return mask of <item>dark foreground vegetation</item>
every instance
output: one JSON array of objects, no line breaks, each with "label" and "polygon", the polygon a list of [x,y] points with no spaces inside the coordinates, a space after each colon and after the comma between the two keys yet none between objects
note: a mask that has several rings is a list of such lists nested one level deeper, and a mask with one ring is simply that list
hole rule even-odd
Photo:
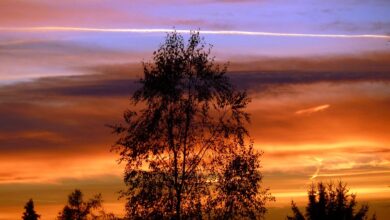
[{"label": "dark foreground vegetation", "polygon": [[[376,220],[375,214],[370,218],[368,215],[369,205],[363,204],[358,210],[357,207],[356,195],[350,193],[345,183],[340,182],[336,185],[332,183],[327,184],[320,182],[315,185],[313,183],[308,191],[308,202],[305,209],[306,213],[304,214],[300,211],[295,202],[293,200],[291,207],[293,215],[291,216],[287,216],[287,220],[361,220]],[[92,198],[84,202],[83,193],[77,189],[68,196],[68,203],[58,215],[57,220],[85,220],[89,219],[98,220],[117,220],[138,219],[131,216],[127,216],[123,218],[115,216],[114,214],[105,212],[102,206],[102,198],[100,194],[96,195]],[[35,211],[33,201],[31,198],[25,205],[25,211],[22,217],[23,220],[36,220],[40,219],[40,215]],[[200,218],[201,214],[193,218],[182,218],[184,219],[239,219],[239,214],[228,216],[214,215],[216,216],[206,216]],[[256,216],[252,216],[248,219],[256,219]],[[230,200],[234,206],[235,200]]]},{"label": "dark foreground vegetation", "polygon": [[[360,209],[356,210],[357,206],[356,195],[348,193],[349,191],[345,183],[340,182],[336,185],[332,183],[327,184],[320,182],[316,185],[312,184],[308,192],[308,203],[306,207],[306,214],[302,213],[292,200],[292,208],[293,216],[288,216],[287,219],[290,220],[306,220],[304,219],[313,220],[363,220],[368,219],[367,213],[369,209],[368,205],[362,205]],[[376,220],[375,213],[370,220]]]},{"label": "dark foreground vegetation", "polygon": [[[144,75],[140,81],[140,87],[131,98],[132,108],[124,111],[124,121],[110,126],[118,139],[111,149],[119,154],[120,162],[126,164],[124,179],[127,188],[119,195],[126,200],[126,219],[263,219],[266,212],[265,203],[274,200],[268,189],[262,186],[261,153],[253,148],[252,140],[246,127],[251,117],[244,110],[250,101],[246,92],[237,90],[226,75],[226,66],[218,66],[210,55],[211,47],[204,42],[197,32],[192,32],[187,42],[180,34],[174,32],[167,35],[165,41],[153,55],[153,62],[143,64]],[[354,208],[356,204],[354,195],[350,201],[341,185],[335,188],[326,188],[320,183],[318,190],[319,201],[316,200],[317,193],[313,187],[309,194],[309,204],[307,210],[306,219],[357,219],[364,219],[368,206],[363,206],[355,215]],[[84,202],[82,191],[76,190],[68,197],[68,203],[58,215],[59,220],[119,219],[112,214],[103,212],[101,196],[98,195]],[[38,219],[39,215],[35,213],[32,199],[27,204],[23,219]],[[287,219],[305,219],[293,202],[294,216]]]}]

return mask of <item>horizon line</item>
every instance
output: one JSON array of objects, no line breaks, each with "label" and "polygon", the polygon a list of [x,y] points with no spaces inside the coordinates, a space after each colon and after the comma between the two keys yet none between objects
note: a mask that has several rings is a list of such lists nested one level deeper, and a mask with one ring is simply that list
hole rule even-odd
[{"label": "horizon line", "polygon": [[31,32],[35,31],[42,32],[50,31],[51,32],[55,31],[66,32],[102,32],[125,33],[164,33],[176,31],[177,33],[188,34],[193,31],[197,31],[202,34],[211,35],[235,35],[258,36],[285,37],[298,37],[321,38],[363,38],[386,39],[390,39],[390,35],[370,34],[324,34],[302,33],[294,33],[272,32],[249,31],[229,30],[200,30],[178,29],[170,28],[172,29],[162,28],[99,28],[85,27],[63,26],[35,26],[33,27],[0,27],[0,31],[19,32]]}]

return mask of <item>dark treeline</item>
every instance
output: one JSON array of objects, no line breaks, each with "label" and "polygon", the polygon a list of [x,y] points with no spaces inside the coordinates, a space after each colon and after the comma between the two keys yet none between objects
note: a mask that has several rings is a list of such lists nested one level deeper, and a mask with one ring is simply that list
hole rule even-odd
[{"label": "dark treeline", "polygon": [[[153,55],[153,62],[143,64],[143,76],[140,81],[140,87],[131,97],[132,108],[125,111],[123,122],[108,126],[119,137],[111,149],[119,154],[119,162],[125,164],[124,179],[127,188],[121,192],[120,197],[126,200],[124,219],[169,219],[173,220],[192,219],[264,219],[266,211],[266,203],[274,200],[268,188],[262,186],[261,159],[262,153],[253,148],[253,142],[246,127],[250,120],[250,116],[245,110],[250,100],[246,92],[237,89],[226,75],[227,66],[217,65],[210,54],[211,46],[206,44],[197,32],[192,32],[186,42],[180,34],[174,32],[168,34],[165,41]],[[295,216],[287,218],[293,220],[362,219],[366,218],[368,206],[363,206],[356,214],[353,209],[356,205],[355,196],[348,200],[347,191],[342,191],[342,186],[325,188],[322,183],[318,185],[318,193],[312,188],[309,192],[309,203],[304,216],[293,202],[292,210]],[[81,190],[76,190],[68,197],[68,203],[58,215],[58,220],[119,219],[112,214],[106,214],[102,208],[102,200],[100,194],[84,202]],[[25,219],[37,219],[41,217],[35,213],[32,199],[26,205]]]},{"label": "dark treeline", "polygon": [[[338,184],[318,182],[316,185],[312,184],[308,191],[308,202],[305,209],[306,213],[304,215],[293,200],[290,208],[293,214],[286,217],[286,220],[376,220],[375,214],[369,218],[368,213],[369,208],[367,204],[363,204],[358,210],[357,207],[356,195],[350,194],[346,184],[342,182],[338,182]],[[57,220],[123,220],[140,219],[140,218],[128,215],[124,217],[120,217],[116,216],[112,213],[105,212],[102,206],[102,196],[98,194],[84,202],[83,193],[77,189],[68,196],[68,202],[57,216]],[[249,216],[249,219],[257,219],[256,215],[250,216],[250,213],[235,213],[223,211],[224,215],[204,216],[201,214],[203,210],[199,210],[198,216],[186,217],[182,219],[241,219],[242,216]],[[40,215],[35,211],[33,201],[31,198],[25,205],[25,211],[22,217],[23,220],[36,220],[40,219]],[[222,198],[222,200],[229,201],[234,205],[240,204],[233,199],[227,199]],[[240,172],[246,169],[238,169],[232,168],[231,173]],[[247,212],[249,210],[235,208],[243,212]],[[263,209],[258,212],[264,212]]]},{"label": "dark treeline", "polygon": [[[114,214],[105,212],[102,206],[102,198],[100,194],[95,195],[94,197],[89,199],[85,201],[83,194],[79,189],[78,188],[68,196],[68,201],[62,210],[58,213],[57,220],[120,220],[123,218],[116,217]],[[34,204],[32,198],[25,204],[25,211],[22,217],[23,220],[37,220],[42,217],[38,214],[37,214],[34,208]]]}]

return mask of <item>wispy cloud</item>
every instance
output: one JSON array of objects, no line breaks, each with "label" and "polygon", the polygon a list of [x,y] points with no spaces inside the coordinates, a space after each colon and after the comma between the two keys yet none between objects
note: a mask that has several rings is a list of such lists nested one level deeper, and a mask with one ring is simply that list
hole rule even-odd
[{"label": "wispy cloud", "polygon": [[332,178],[339,177],[356,176],[364,176],[378,174],[386,174],[390,173],[390,170],[376,170],[358,171],[352,171],[354,170],[347,172],[329,173],[323,173],[315,176],[318,177],[327,177]]}]

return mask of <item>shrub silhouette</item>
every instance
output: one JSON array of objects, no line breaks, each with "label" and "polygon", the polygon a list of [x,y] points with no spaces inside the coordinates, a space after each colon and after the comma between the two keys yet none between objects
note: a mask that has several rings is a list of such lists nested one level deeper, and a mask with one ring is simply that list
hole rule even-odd
[{"label": "shrub silhouette", "polygon": [[24,207],[25,211],[23,214],[22,219],[25,220],[38,220],[40,217],[41,216],[37,214],[34,208],[34,204],[32,199],[30,199],[25,205]]},{"label": "shrub silhouette", "polygon": [[[209,191],[216,184],[212,180],[230,162],[227,155],[238,154],[245,146],[245,139],[249,136],[244,124],[249,121],[249,116],[244,110],[249,101],[246,93],[236,90],[225,75],[227,66],[221,67],[214,62],[214,58],[210,57],[210,48],[204,42],[197,32],[192,32],[186,44],[182,36],[176,32],[168,34],[164,42],[154,54],[153,63],[143,63],[144,75],[140,82],[142,87],[130,98],[136,110],[127,110],[124,114],[125,123],[112,126],[114,132],[120,136],[113,148],[120,156],[120,161],[126,163],[124,180],[128,188],[121,195],[127,199],[126,209],[128,218],[141,219],[202,219],[205,212],[205,201],[213,196]],[[228,200],[232,197],[222,197]]]},{"label": "shrub silhouette", "polygon": [[[288,216],[287,219],[290,220],[360,220],[368,219],[367,214],[369,208],[368,205],[362,205],[360,209],[356,211],[357,202],[356,201],[356,194],[348,194],[349,191],[345,183],[339,182],[336,186],[332,183],[326,184],[319,182],[317,185],[317,190],[314,184],[312,184],[310,189],[308,192],[308,196],[309,202],[306,208],[306,213],[304,216],[302,213],[292,200],[292,208],[293,216]],[[376,219],[375,215],[370,219],[374,220]]]},{"label": "shrub silhouette", "polygon": [[68,197],[68,203],[59,214],[58,217],[59,220],[86,220],[89,216],[93,217],[97,217],[92,214],[92,210],[95,209],[100,208],[102,200],[101,199],[101,195],[99,194],[90,199],[91,200],[85,201],[83,199],[83,194],[80,190],[76,189],[75,191],[71,193]]}]

